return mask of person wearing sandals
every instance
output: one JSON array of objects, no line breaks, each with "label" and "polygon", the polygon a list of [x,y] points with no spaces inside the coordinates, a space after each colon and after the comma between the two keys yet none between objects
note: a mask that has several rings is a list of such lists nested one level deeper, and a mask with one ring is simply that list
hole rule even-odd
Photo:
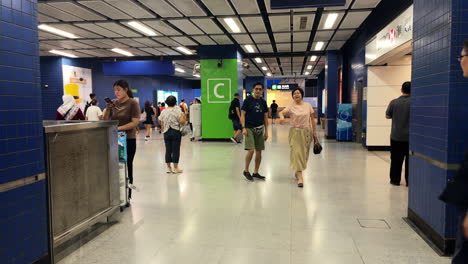
[{"label": "person wearing sandals", "polygon": [[[256,178],[261,180],[265,180],[265,177],[260,175],[258,171],[259,169],[262,157],[262,152],[265,148],[265,142],[268,138],[268,132],[267,128],[268,122],[268,108],[266,102],[262,97],[264,86],[262,83],[256,83],[253,87],[253,94],[245,99],[241,109],[241,120],[242,132],[244,136],[245,150],[248,150],[245,160],[245,167],[243,174],[247,180],[252,181]],[[253,174],[250,174],[249,167],[254,154],[255,152],[255,168]]]},{"label": "person wearing sandals", "polygon": [[[186,116],[176,104],[178,100],[173,96],[169,96],[166,100],[167,108],[161,112],[159,119],[161,127],[162,132],[164,135],[164,139],[166,150],[165,156],[165,160],[167,165],[167,173],[182,173],[183,171],[179,168],[179,164],[180,150],[182,134],[180,130],[183,125],[186,125]],[[174,164],[172,169],[171,164]]]},{"label": "person wearing sandals", "polygon": [[284,110],[279,113],[280,120],[280,124],[284,124],[284,116],[286,115],[290,117],[290,123],[291,127],[289,131],[290,159],[290,166],[293,171],[295,171],[295,176],[298,183],[298,187],[303,188],[303,172],[307,167],[307,163],[309,155],[309,152],[312,141],[318,142],[314,112],[312,106],[308,103],[303,101],[304,92],[301,88],[297,88],[292,91],[293,103],[287,106]]}]

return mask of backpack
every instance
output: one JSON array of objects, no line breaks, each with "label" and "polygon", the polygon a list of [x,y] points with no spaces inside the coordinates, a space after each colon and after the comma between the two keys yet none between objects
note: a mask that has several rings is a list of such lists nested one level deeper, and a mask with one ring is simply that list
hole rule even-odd
[{"label": "backpack", "polygon": [[236,114],[235,107],[234,109],[232,102],[229,108],[228,118],[231,120],[233,120],[235,118]]}]

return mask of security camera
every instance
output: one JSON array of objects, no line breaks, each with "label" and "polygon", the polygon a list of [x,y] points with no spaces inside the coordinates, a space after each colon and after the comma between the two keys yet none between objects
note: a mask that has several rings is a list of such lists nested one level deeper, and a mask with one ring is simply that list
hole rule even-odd
[{"label": "security camera", "polygon": [[244,62],[243,61],[242,66],[244,69],[249,69],[250,65],[246,62]]},{"label": "security camera", "polygon": [[201,70],[200,64],[194,64],[193,71],[193,75],[198,74],[200,74],[200,68]]},{"label": "security camera", "polygon": [[223,59],[219,59],[217,64],[218,68],[221,68],[223,63],[222,60]]}]

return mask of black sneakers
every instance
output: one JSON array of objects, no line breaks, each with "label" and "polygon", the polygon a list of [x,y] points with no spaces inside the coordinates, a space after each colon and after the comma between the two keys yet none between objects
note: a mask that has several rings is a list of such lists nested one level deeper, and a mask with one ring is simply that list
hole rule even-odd
[{"label": "black sneakers", "polygon": [[254,173],[252,176],[252,177],[257,178],[261,180],[265,180],[265,177],[261,175],[258,173]]},{"label": "black sneakers", "polygon": [[246,179],[250,181],[254,181],[253,177],[252,176],[249,172],[244,171],[243,174]]}]

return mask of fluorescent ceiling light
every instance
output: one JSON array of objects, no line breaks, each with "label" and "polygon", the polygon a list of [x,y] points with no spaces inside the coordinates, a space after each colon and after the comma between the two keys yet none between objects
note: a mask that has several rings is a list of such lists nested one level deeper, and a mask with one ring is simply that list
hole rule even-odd
[{"label": "fluorescent ceiling light", "polygon": [[269,72],[265,75],[270,76],[271,76],[273,75]]},{"label": "fluorescent ceiling light", "polygon": [[306,75],[307,75],[311,74],[308,72],[303,73]]},{"label": "fluorescent ceiling light", "polygon": [[155,31],[154,31],[148,27],[136,21],[130,21],[132,22],[128,22],[128,26],[129,25],[139,31],[149,36],[155,36],[157,35]]},{"label": "fluorescent ceiling light", "polygon": [[308,70],[312,69],[313,66],[312,65],[308,65],[307,68]]},{"label": "fluorescent ceiling light", "polygon": [[249,53],[254,53],[255,52],[252,46],[253,45],[244,45],[244,46],[247,50]]},{"label": "fluorescent ceiling light", "polygon": [[338,16],[338,14],[336,13],[330,13],[327,17],[324,27],[324,29],[331,29],[333,26]]},{"label": "fluorescent ceiling light", "polygon": [[225,18],[224,20],[225,22],[230,28],[233,33],[237,33],[241,32],[240,28],[239,27],[236,22],[235,22],[233,18]]},{"label": "fluorescent ceiling light", "polygon": [[118,48],[115,48],[110,51],[112,51],[116,53],[117,53],[127,56],[134,56],[133,54],[129,52]]},{"label": "fluorescent ceiling light", "polygon": [[262,70],[267,71],[268,69],[268,68],[264,66],[263,65]]},{"label": "fluorescent ceiling light", "polygon": [[182,73],[185,73],[185,70],[181,68],[175,68],[175,71]]},{"label": "fluorescent ceiling light", "polygon": [[200,78],[200,75],[199,74],[195,74],[192,76],[199,78]]},{"label": "fluorescent ceiling light", "polygon": [[259,58],[255,58],[255,61],[258,63],[262,63],[262,60]]},{"label": "fluorescent ceiling light", "polygon": [[56,28],[43,24],[42,24],[38,26],[39,29],[50,32],[51,33],[55,34],[69,38],[77,38],[79,37],[73,34]]},{"label": "fluorescent ceiling light", "polygon": [[184,47],[177,47],[176,49],[188,55],[192,55],[193,53],[188,49]]},{"label": "fluorescent ceiling light", "polygon": [[51,50],[48,52],[63,56],[72,58],[76,58],[79,57],[75,55],[70,53],[60,51],[56,50]]},{"label": "fluorescent ceiling light", "polygon": [[317,42],[315,48],[316,51],[321,50],[323,47],[325,43],[321,41],[319,42]]},{"label": "fluorescent ceiling light", "polygon": [[316,61],[317,60],[317,56],[313,55],[315,56],[311,56],[310,61]]}]

